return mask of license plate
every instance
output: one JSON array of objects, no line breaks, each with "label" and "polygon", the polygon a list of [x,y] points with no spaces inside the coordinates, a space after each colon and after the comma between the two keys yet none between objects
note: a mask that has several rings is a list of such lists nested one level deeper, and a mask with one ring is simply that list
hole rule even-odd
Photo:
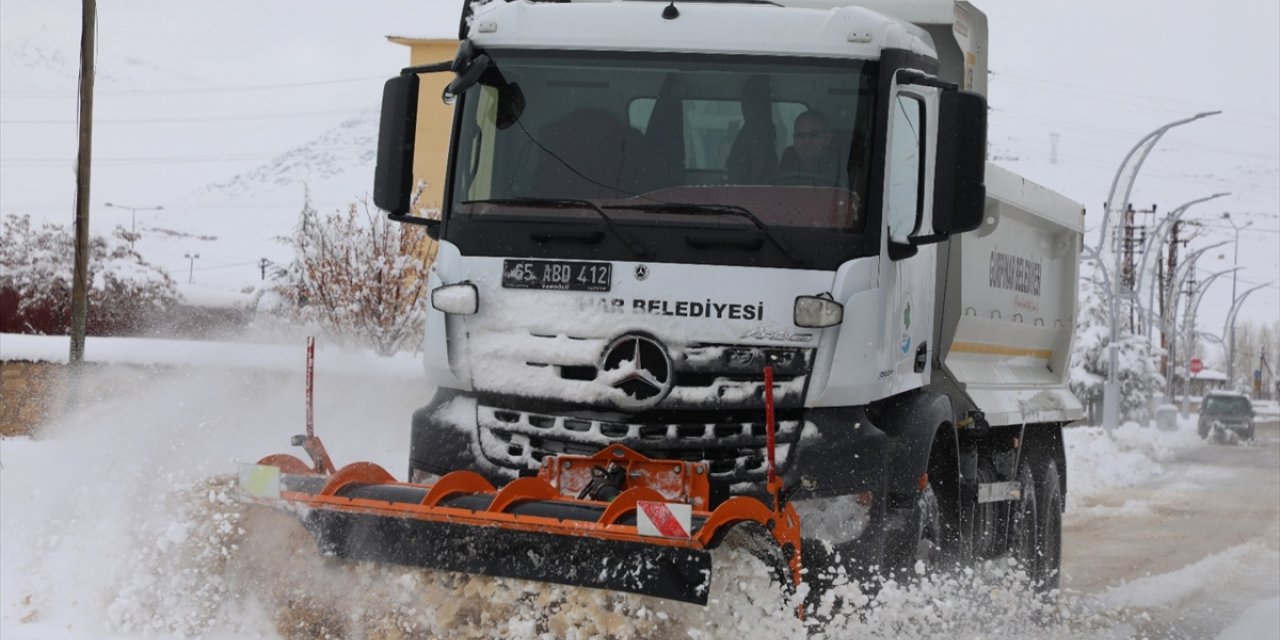
[{"label": "license plate", "polygon": [[576,262],[533,260],[504,260],[502,285],[506,288],[562,290],[604,292],[611,291],[611,264],[602,262]]}]

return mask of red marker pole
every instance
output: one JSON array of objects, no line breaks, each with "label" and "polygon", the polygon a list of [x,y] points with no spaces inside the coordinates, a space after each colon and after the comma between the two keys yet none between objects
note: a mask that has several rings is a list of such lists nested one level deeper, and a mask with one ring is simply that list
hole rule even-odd
[{"label": "red marker pole", "polygon": [[314,337],[308,336],[307,341],[306,376],[306,435],[309,440],[314,438],[313,416],[313,403],[314,353],[315,341]]},{"label": "red marker pole", "polygon": [[768,476],[767,477],[769,484],[773,484],[777,478],[776,469],[775,449],[776,445],[775,438],[775,423],[773,389],[773,374],[771,366],[764,366],[764,377],[765,385],[764,390],[766,417],[766,424]]},{"label": "red marker pole", "polygon": [[307,337],[306,378],[305,382],[306,402],[306,436],[295,436],[293,442],[294,446],[302,446],[311,458],[317,473],[333,474],[336,470],[322,442],[314,434],[314,356],[315,342],[314,337]]}]

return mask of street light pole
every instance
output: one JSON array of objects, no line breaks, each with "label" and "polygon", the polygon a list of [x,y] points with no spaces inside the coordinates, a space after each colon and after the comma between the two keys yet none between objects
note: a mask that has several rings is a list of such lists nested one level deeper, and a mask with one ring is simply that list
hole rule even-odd
[{"label": "street light pole", "polygon": [[[1163,125],[1145,136],[1127,153],[1114,177],[1104,211],[1104,216],[1096,254],[1102,256],[1108,231],[1107,224],[1113,208],[1118,208],[1121,212],[1128,204],[1134,181],[1144,161],[1158,140],[1170,129],[1206,117],[1220,113],[1220,111],[1200,112],[1199,114]],[[1119,314],[1118,303],[1122,252],[1119,246],[1114,246],[1116,264],[1113,273],[1117,276],[1112,279],[1109,312],[1110,337],[1108,346],[1109,362],[1107,381],[1105,386],[1103,408],[1103,426],[1109,434],[1118,424],[1120,395],[1117,373],[1118,366]],[[1136,159],[1121,196],[1119,189],[1121,178],[1136,153]],[[1120,225],[1115,226],[1115,243],[1120,243]]]},{"label": "street light pole", "polygon": [[[1190,356],[1196,348],[1196,320],[1199,313],[1199,306],[1210,283],[1240,268],[1222,270],[1209,275],[1197,284],[1187,305],[1187,316],[1183,321],[1187,338],[1187,355]],[[1169,339],[1169,365],[1165,370],[1165,403],[1171,403],[1174,398],[1174,372],[1178,371],[1178,362],[1175,357],[1178,353],[1178,333],[1172,332],[1171,328],[1178,325],[1178,303],[1173,296],[1165,296],[1165,300],[1169,301],[1170,322],[1161,329]],[[1183,417],[1187,417],[1187,402],[1184,397],[1183,406]],[[1184,393],[1187,385],[1183,384]],[[1177,296],[1181,296],[1181,288]]]},{"label": "street light pole", "polygon": [[165,209],[161,204],[153,207],[137,207],[128,205],[118,204],[108,202],[104,205],[110,208],[127,209],[131,211],[130,244],[131,248],[133,247],[135,236],[136,238],[136,215],[137,211],[160,211]]},{"label": "street light pole", "polygon": [[193,281],[193,274],[194,260],[200,258],[198,253],[193,254],[187,253],[189,254],[184,254],[184,258],[189,259],[189,278],[188,282],[190,285]]},{"label": "street light pole", "polygon": [[[1258,290],[1273,285],[1270,281],[1251,288],[1242,293],[1238,298],[1233,297],[1233,302],[1228,315],[1227,322],[1223,332],[1224,336],[1230,335],[1230,343],[1228,346],[1228,383],[1234,387],[1235,381],[1233,375],[1234,341],[1235,329],[1235,323],[1238,312],[1242,306],[1244,301],[1249,295]],[[1233,291],[1235,286],[1233,272]]]},{"label": "street light pole", "polygon": [[[1235,333],[1234,320],[1230,324],[1230,334],[1228,338],[1227,350],[1228,354],[1227,361],[1228,368],[1227,375],[1229,384],[1234,386]],[[1221,217],[1230,224],[1234,231],[1234,246],[1233,266],[1238,266],[1239,231],[1252,225],[1252,220],[1238,227],[1229,212],[1224,212]],[[1233,272],[1232,285],[1232,293],[1233,309],[1236,300],[1237,278]]]},{"label": "street light pole", "polygon": [[[1179,268],[1176,274],[1172,274],[1165,298],[1169,301],[1169,310],[1167,323],[1161,330],[1168,338],[1170,352],[1168,360],[1168,373],[1172,379],[1172,372],[1176,371],[1178,334],[1177,327],[1177,311],[1182,289],[1182,284],[1201,255],[1208,251],[1223,245],[1226,242],[1222,242],[1202,248],[1188,255]],[[1171,389],[1171,385],[1167,384],[1166,388],[1167,392]]]},{"label": "street light pole", "polygon": [[[1157,253],[1152,249],[1162,246],[1173,227],[1192,206],[1211,200],[1229,195],[1229,192],[1222,192],[1187,202],[1169,212],[1164,219],[1160,221],[1153,233],[1147,237],[1142,250],[1142,256],[1135,287],[1135,293],[1141,293],[1145,281],[1145,274],[1150,271],[1149,262],[1151,256]],[[1150,328],[1154,323],[1152,309],[1154,305],[1154,293],[1158,285],[1157,283],[1147,287],[1148,295],[1148,303],[1145,310],[1146,314],[1149,340],[1150,345],[1152,335]]]}]

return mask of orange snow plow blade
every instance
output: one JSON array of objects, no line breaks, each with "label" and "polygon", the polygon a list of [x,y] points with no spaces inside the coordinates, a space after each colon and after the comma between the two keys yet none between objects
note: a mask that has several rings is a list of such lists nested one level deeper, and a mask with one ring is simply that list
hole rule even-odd
[{"label": "orange snow plow blade", "polygon": [[699,462],[652,460],[622,445],[613,445],[591,456],[548,456],[536,477],[519,478],[498,489],[474,471],[454,471],[430,485],[397,482],[387,471],[371,463],[353,463],[333,472],[317,438],[306,438],[315,467],[289,455],[273,455],[241,470],[241,489],[248,498],[298,514],[323,551],[342,557],[637,593],[706,605],[711,579],[710,552],[736,524],[754,524],[771,542],[785,583],[798,584],[801,573],[800,522],[793,507],[780,501],[780,480],[771,477],[772,507],[752,497],[732,497],[711,510],[707,468]]}]

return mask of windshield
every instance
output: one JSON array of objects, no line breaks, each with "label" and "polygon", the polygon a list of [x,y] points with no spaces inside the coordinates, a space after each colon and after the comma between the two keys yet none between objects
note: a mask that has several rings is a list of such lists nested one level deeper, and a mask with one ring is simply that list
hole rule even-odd
[{"label": "windshield", "polygon": [[[726,56],[490,51],[496,70],[464,94],[454,159],[450,217],[484,217],[598,220],[598,214],[586,208],[523,207],[511,201],[522,198],[586,200],[600,206],[665,203],[724,205],[746,208],[767,227],[858,233],[865,226],[874,89],[874,63]],[[679,224],[680,216],[666,216],[660,208],[608,209],[620,224]],[[749,219],[721,215],[726,226],[751,226]],[[513,92],[523,106],[511,123]]]},{"label": "windshield", "polygon": [[1232,396],[1214,396],[1210,395],[1205,398],[1202,413],[1208,413],[1230,415],[1246,415],[1250,414],[1252,410],[1250,400],[1244,397]]}]

